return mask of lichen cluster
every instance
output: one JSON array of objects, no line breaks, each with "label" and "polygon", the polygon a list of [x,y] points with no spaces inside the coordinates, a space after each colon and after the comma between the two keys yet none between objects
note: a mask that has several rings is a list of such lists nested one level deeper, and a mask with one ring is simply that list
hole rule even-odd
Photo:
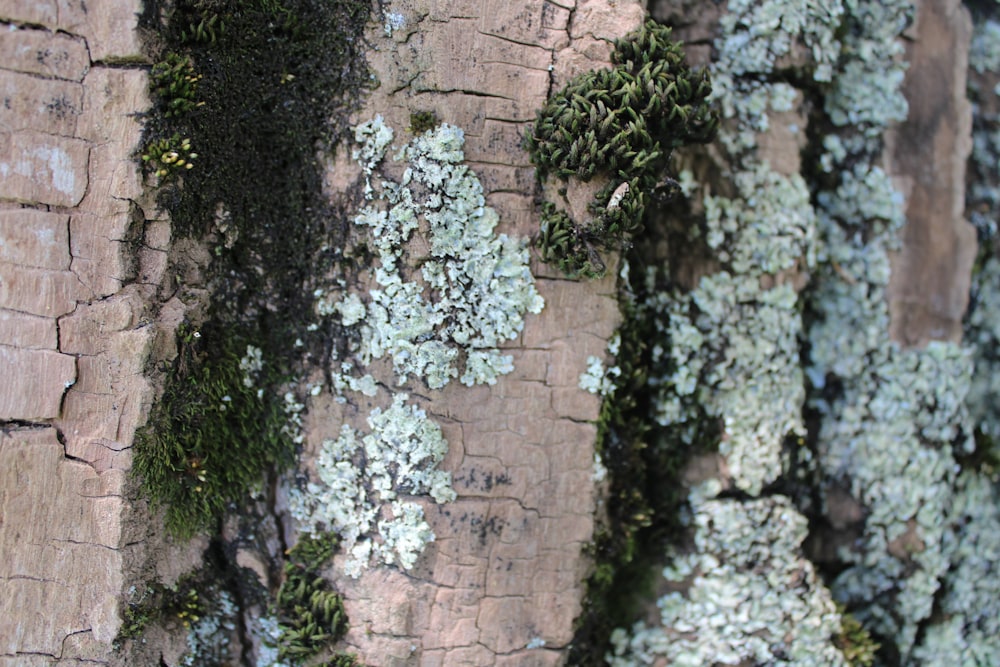
[{"label": "lichen cluster", "polygon": [[[886,123],[905,117],[905,101],[897,89],[903,73],[896,37],[906,25],[909,3],[823,2],[796,5],[780,0],[757,2],[732,0],[724,14],[711,73],[723,119],[720,141],[729,154],[731,194],[726,197],[686,187],[705,212],[683,239],[707,250],[716,268],[686,291],[671,282],[670,268],[649,274],[638,312],[655,323],[658,333],[650,379],[655,392],[652,408],[670,446],[696,441],[708,418],[722,425],[717,447],[725,462],[725,481],[753,497],[784,478],[790,451],[808,468],[813,454],[800,446],[807,434],[801,415],[808,404],[820,414],[817,456],[821,473],[847,486],[871,514],[856,553],[839,555],[848,566],[831,589],[867,626],[909,652],[919,623],[928,618],[939,578],[949,563],[944,542],[949,523],[943,512],[955,478],[950,446],[959,434],[969,370],[967,354],[952,345],[932,345],[927,351],[904,354],[887,342],[888,316],[884,302],[889,250],[902,219],[902,199],[873,162]],[[744,659],[782,664],[844,664],[842,622],[836,609],[808,606],[830,620],[812,657],[789,658],[780,644],[761,645],[759,654],[740,655],[732,646],[755,647],[758,621],[781,628],[780,609],[795,606],[795,596],[783,586],[749,595],[750,584],[727,598],[729,605],[756,604],[762,615],[719,622],[731,637],[719,637],[714,625],[689,624],[688,618],[713,618],[706,609],[696,609],[700,585],[714,591],[709,574],[695,577],[688,599],[670,595],[660,600],[661,609],[684,610],[680,615],[665,614],[662,627],[644,627],[615,634],[618,665],[645,664],[681,645],[702,647],[692,664],[719,661],[732,665]],[[813,121],[827,131],[815,167],[837,175],[812,185],[800,176],[779,174],[759,157],[757,140],[780,112],[791,111],[799,94],[789,80],[822,95],[824,113]],[[784,556],[766,548],[761,556],[802,563],[799,543],[779,525],[763,545],[791,540]],[[692,496],[690,522],[701,531],[714,493],[710,485]],[[787,277],[805,269],[813,273],[808,321],[802,322],[803,300]],[[911,530],[928,540],[894,564],[887,545],[896,550]],[[804,52],[811,56],[791,76],[775,64]],[[677,552],[670,567],[679,568],[702,552]],[[783,637],[787,645],[809,636],[800,625]],[[808,337],[810,361],[803,370],[800,342]],[[922,480],[908,493],[900,485],[907,474]],[[858,661],[870,659],[871,645],[852,652]],[[732,517],[732,530],[759,531]],[[777,600],[775,613],[764,613],[763,600]],[[733,504],[745,511],[759,500]],[[789,505],[787,513],[803,521]]]},{"label": "lichen cluster", "polygon": [[[456,377],[465,385],[494,384],[513,369],[513,356],[503,354],[499,347],[521,333],[526,313],[538,313],[544,305],[528,267],[526,242],[494,231],[499,220],[496,211],[486,205],[480,180],[464,163],[462,130],[446,123],[434,125],[399,150],[395,159],[407,163],[399,182],[390,178],[382,166],[395,134],[380,116],[356,127],[354,157],[363,171],[366,202],[352,221],[376,259],[367,293],[342,288],[315,292],[317,314],[352,342],[329,358],[334,399],[346,404],[353,393],[389,403],[388,407],[375,407],[367,416],[368,431],[363,433],[343,423],[337,436],[324,440],[316,466],[317,479],[292,493],[292,512],[303,531],[331,530],[340,536],[346,554],[344,572],[355,577],[372,564],[394,565],[409,570],[434,536],[417,497],[443,504],[455,498],[450,474],[437,469],[448,449],[440,428],[403,388],[423,393],[441,389]],[[379,377],[375,365],[382,359],[392,362],[391,378]]]},{"label": "lichen cluster", "polygon": [[363,436],[345,423],[337,440],[325,440],[316,463],[318,479],[291,496],[291,511],[303,531],[316,532],[325,529],[339,534],[348,557],[344,570],[351,576],[358,576],[371,560],[410,569],[426,543],[435,539],[420,505],[406,497],[428,495],[440,504],[455,499],[450,474],[436,469],[448,448],[438,425],[428,419],[424,411],[409,403],[407,394],[396,394],[391,407],[384,411],[376,407],[367,420],[371,431]]},{"label": "lichen cluster", "polygon": [[674,590],[657,601],[661,625],[651,627],[639,621],[628,630],[615,630],[607,663],[613,667],[662,664],[693,667],[715,664],[782,664],[823,667],[845,667],[849,664],[832,642],[841,633],[841,622],[833,601],[810,562],[801,555],[800,547],[807,534],[807,522],[786,499],[779,496],[746,502],[731,500],[707,500],[694,507],[694,550],[676,556],[662,573]]},{"label": "lichen cluster", "polygon": [[573,178],[588,182],[595,177],[606,177],[609,183],[598,191],[589,206],[590,220],[575,220],[554,202],[547,202],[542,211],[542,225],[538,240],[543,260],[557,264],[567,275],[592,277],[604,274],[605,266],[598,252],[627,248],[632,236],[641,230],[643,213],[675,148],[692,143],[706,143],[714,137],[719,120],[706,101],[712,89],[707,73],[688,69],[681,46],[671,40],[671,29],[648,20],[639,31],[615,42],[611,69],[591,70],[575,78],[546,102],[527,136],[526,147],[542,178],[549,173],[564,181]]},{"label": "lichen cluster", "polygon": [[[400,184],[383,178],[376,191],[371,184],[371,177],[394,135],[379,117],[356,128],[356,138],[361,147],[354,153],[368,175],[367,195],[377,203],[363,207],[354,220],[355,225],[371,229],[371,243],[379,260],[374,272],[377,286],[369,292],[361,334],[360,361],[367,366],[374,359],[391,358],[400,385],[413,375],[432,389],[440,389],[459,374],[458,365],[463,365],[460,381],[466,385],[495,383],[498,377],[513,370],[511,356],[502,354],[497,347],[518,335],[523,328],[525,312],[539,313],[543,305],[527,265],[527,251],[522,240],[494,232],[499,219],[495,210],[486,206],[482,186],[474,173],[462,164],[464,137],[461,129],[445,123],[413,139],[396,157],[408,163]],[[410,242],[422,221],[427,227],[428,249],[418,256]],[[343,317],[347,303],[360,314],[355,297],[348,294],[338,307]],[[419,280],[408,275],[407,265],[419,264]],[[357,320],[353,315],[343,321]]]}]

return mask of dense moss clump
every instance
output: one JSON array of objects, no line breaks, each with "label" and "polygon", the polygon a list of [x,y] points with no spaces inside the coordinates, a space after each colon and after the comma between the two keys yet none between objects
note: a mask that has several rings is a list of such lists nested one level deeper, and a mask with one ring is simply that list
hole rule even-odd
[{"label": "dense moss clump", "polygon": [[[281,632],[278,658],[283,663],[298,664],[315,656],[341,639],[348,629],[347,617],[340,597],[321,575],[321,570],[331,558],[338,544],[336,536],[325,534],[315,537],[303,537],[291,551],[284,567],[285,579],[277,595],[277,609]],[[339,655],[324,664],[346,667],[358,664],[353,656]]]},{"label": "dense moss clump", "polygon": [[643,213],[650,197],[675,183],[663,176],[673,149],[687,144],[711,142],[717,131],[719,119],[708,103],[711,85],[707,71],[689,69],[679,43],[671,41],[671,29],[648,20],[638,31],[616,42],[611,58],[614,68],[590,71],[575,78],[542,108],[526,139],[526,146],[542,177],[551,174],[565,181],[573,177],[587,182],[596,177],[609,179],[589,205],[590,221],[575,220],[551,203],[543,209],[539,246],[544,260],[556,263],[567,275],[592,277],[604,274],[604,266],[597,251],[627,248],[631,237],[641,230]]},{"label": "dense moss clump", "polygon": [[154,504],[166,507],[166,526],[175,536],[188,537],[201,530],[212,528],[231,503],[238,502],[249,492],[263,483],[265,470],[291,465],[295,444],[287,431],[284,403],[277,393],[277,376],[264,370],[259,348],[237,343],[235,338],[215,339],[217,334],[182,334],[181,351],[174,363],[162,398],[153,411],[146,427],[137,434],[134,465],[143,482],[143,488]]},{"label": "dense moss clump", "polygon": [[[343,212],[334,209],[323,192],[324,169],[319,151],[334,144],[348,124],[343,120],[360,98],[357,92],[372,82],[364,60],[363,28],[372,8],[369,2],[311,0],[178,0],[169,3],[147,2],[144,22],[154,63],[149,84],[155,102],[147,122],[142,159],[161,206],[170,214],[173,238],[189,238],[210,246],[214,256],[198,284],[188,286],[177,276],[178,297],[192,306],[209,287],[211,302],[196,323],[205,336],[181,342],[181,356],[166,369],[164,395],[136,444],[137,467],[147,496],[166,507],[168,527],[179,536],[212,527],[215,518],[259,482],[270,467],[290,465],[295,444],[280,429],[285,418],[276,375],[291,376],[302,354],[329,349],[331,340],[307,328],[312,315],[311,284],[315,262],[331,265],[344,237]],[[261,384],[246,387],[240,364],[250,338],[268,370]]]}]

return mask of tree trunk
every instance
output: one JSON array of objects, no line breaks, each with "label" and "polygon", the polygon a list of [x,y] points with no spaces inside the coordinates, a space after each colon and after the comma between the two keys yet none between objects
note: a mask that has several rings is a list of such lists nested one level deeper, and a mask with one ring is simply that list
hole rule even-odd
[{"label": "tree trunk", "polygon": [[[354,32],[353,3],[193,1],[143,7],[127,0],[64,4],[16,1],[3,9],[0,188],[0,664],[351,664],[386,665],[937,664],[945,656],[984,665],[1000,653],[995,426],[995,245],[1000,24],[985,3],[927,2],[609,0],[493,2],[402,0],[373,8],[362,34]],[[633,177],[623,168],[586,183],[538,173],[525,141],[540,110],[581,74],[611,67],[617,39],[633,39],[648,13],[684,42],[688,63],[708,69],[722,125],[714,143],[676,149],[660,183],[674,196],[649,200],[643,231],[604,258],[604,278],[573,278],[541,260],[539,223],[545,201],[567,211],[578,231],[603,213],[588,205],[596,187]],[[151,482],[160,467],[177,495]],[[307,42],[332,24],[334,40]],[[299,43],[325,45],[303,58]],[[340,76],[337,91],[315,87]]]}]

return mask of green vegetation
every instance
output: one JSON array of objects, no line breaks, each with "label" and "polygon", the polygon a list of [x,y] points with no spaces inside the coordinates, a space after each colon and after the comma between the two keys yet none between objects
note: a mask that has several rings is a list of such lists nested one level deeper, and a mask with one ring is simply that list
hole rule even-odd
[{"label": "green vegetation", "polygon": [[434,129],[440,125],[440,121],[437,115],[434,111],[419,111],[411,113],[409,130],[415,135],[420,135],[426,132]]},{"label": "green vegetation", "polygon": [[588,580],[583,615],[577,619],[575,636],[568,659],[571,665],[603,665],[612,630],[622,624],[622,619],[633,618],[636,606],[652,594],[664,550],[681,528],[678,516],[686,494],[677,478],[691,456],[716,449],[720,433],[718,421],[705,417],[692,429],[699,434],[692,446],[683,442],[679,427],[658,428],[650,418],[649,373],[656,368],[651,344],[658,339],[652,320],[637,310],[635,295],[626,294],[623,300],[623,324],[619,330],[620,342],[616,357],[621,372],[616,378],[613,391],[604,398],[598,423],[597,451],[608,470],[610,483],[607,505],[607,523],[596,530],[592,550],[595,568]]},{"label": "green vegetation", "polygon": [[[333,646],[348,631],[348,623],[340,597],[320,574],[322,567],[329,561],[338,545],[337,537],[331,533],[312,537],[303,537],[291,551],[284,567],[285,579],[277,595],[277,613],[282,632],[278,660],[298,664]],[[357,664],[353,656],[339,655],[325,665],[349,667]]]},{"label": "green vegetation", "polygon": [[143,163],[160,179],[164,179],[173,174],[192,169],[198,154],[192,151],[190,139],[182,137],[176,133],[170,137],[163,138],[150,142],[142,156]]},{"label": "green vegetation", "polygon": [[870,634],[854,616],[848,613],[844,607],[838,604],[838,611],[841,615],[841,634],[834,639],[834,643],[842,652],[847,661],[854,667],[870,667],[874,664],[876,656],[880,648],[880,644],[873,639]]},{"label": "green vegetation", "polygon": [[605,268],[598,252],[627,249],[633,236],[641,231],[644,209],[655,192],[676,184],[670,179],[660,182],[674,148],[694,143],[709,143],[715,136],[719,120],[707,101],[712,89],[707,72],[688,69],[680,43],[671,42],[671,29],[649,19],[640,30],[616,42],[612,58],[613,68],[587,72],[575,78],[543,106],[525,142],[541,178],[551,174],[565,181],[573,177],[587,182],[596,177],[608,179],[589,205],[590,221],[573,220],[552,202],[542,210],[542,227],[538,242],[544,261],[555,262],[567,275],[593,277],[603,275]]},{"label": "green vegetation", "polygon": [[[212,527],[224,511],[239,506],[246,493],[260,485],[269,469],[290,465],[295,445],[282,429],[286,416],[278,392],[278,376],[291,376],[301,354],[326,349],[334,343],[306,329],[313,310],[309,286],[314,261],[329,258],[341,246],[343,216],[327,202],[318,150],[336,142],[359,89],[371,83],[363,56],[361,35],[371,7],[365,2],[327,2],[323,0],[179,0],[163,13],[152,2],[144,21],[147,28],[160,34],[162,53],[152,53],[151,87],[157,100],[147,124],[143,162],[157,178],[159,203],[169,212],[175,238],[193,238],[214,244],[220,231],[226,235],[205,275],[213,295],[198,339],[181,335],[181,353],[166,372],[164,395],[136,443],[136,470],[151,501],[166,507],[168,528],[181,537]],[[240,362],[251,339],[268,361],[266,373],[254,387],[245,386]],[[188,286],[179,284],[182,300]]]},{"label": "green vegetation", "polygon": [[200,620],[205,611],[205,602],[198,589],[207,583],[196,573],[182,577],[174,586],[165,586],[161,584],[153,584],[145,588],[137,599],[127,601],[123,606],[123,622],[119,631],[118,640],[138,638],[150,623],[165,621],[175,621],[187,629]]},{"label": "green vegetation", "polygon": [[153,66],[150,74],[151,80],[151,89],[165,117],[169,118],[189,113],[203,104],[197,97],[197,88],[202,75],[196,73],[191,58],[171,51],[162,61]]},{"label": "green vegetation", "polygon": [[134,467],[141,477],[144,491],[155,505],[166,506],[166,525],[173,535],[188,537],[201,530],[212,528],[231,503],[238,502],[251,490],[261,486],[266,470],[290,466],[294,452],[294,443],[285,431],[286,417],[281,399],[277,396],[277,379],[272,371],[263,372],[256,347],[238,344],[234,338],[218,340],[211,335],[182,336],[181,350],[173,366],[162,398],[151,413],[147,426],[137,434]]}]

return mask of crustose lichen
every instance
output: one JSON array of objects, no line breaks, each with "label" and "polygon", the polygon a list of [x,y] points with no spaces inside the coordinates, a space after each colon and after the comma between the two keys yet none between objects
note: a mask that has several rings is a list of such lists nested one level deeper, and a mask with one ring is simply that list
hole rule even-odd
[{"label": "crustose lichen", "polygon": [[[707,101],[712,87],[706,70],[692,71],[685,62],[681,44],[671,41],[671,29],[649,20],[636,32],[616,42],[611,58],[614,68],[587,72],[575,78],[542,108],[527,137],[526,146],[541,176],[553,175],[564,181],[573,178],[586,182],[603,176],[608,183],[598,189],[589,207],[590,220],[576,220],[551,201],[542,210],[542,229],[537,241],[544,261],[556,263],[567,275],[593,277],[603,275],[605,267],[597,251],[623,249],[641,228],[643,212],[650,196],[656,191],[673,149],[690,143],[709,143],[715,136],[719,120]],[[663,183],[673,185],[671,178]]]}]

